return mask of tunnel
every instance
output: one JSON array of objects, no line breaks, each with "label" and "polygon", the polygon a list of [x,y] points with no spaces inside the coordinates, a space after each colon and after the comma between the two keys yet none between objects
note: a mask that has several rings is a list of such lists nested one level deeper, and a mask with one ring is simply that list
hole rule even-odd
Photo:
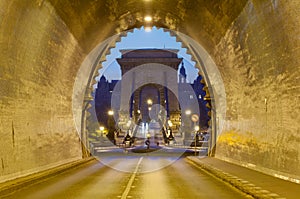
[{"label": "tunnel", "polygon": [[[157,26],[175,37],[189,53],[206,82],[212,108],[212,117],[211,121],[214,146],[210,155],[272,175],[282,176],[292,181],[300,178],[300,134],[299,97],[300,17],[299,12],[300,4],[298,0],[281,1],[277,0],[210,0],[167,0],[163,1],[153,0],[33,0],[0,0],[0,7],[0,134],[1,182],[48,169],[90,156],[85,148],[86,133],[89,125],[86,120],[90,113],[92,87],[102,62],[119,40],[135,28]],[[152,21],[145,21],[145,16],[152,16]]]}]

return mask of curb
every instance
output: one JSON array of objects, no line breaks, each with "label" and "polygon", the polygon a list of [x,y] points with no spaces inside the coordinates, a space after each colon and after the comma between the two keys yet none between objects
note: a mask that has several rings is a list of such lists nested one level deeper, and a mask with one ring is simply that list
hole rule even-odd
[{"label": "curb", "polygon": [[203,170],[229,184],[243,192],[257,199],[285,199],[284,197],[280,197],[278,194],[274,193],[271,192],[260,187],[259,187],[252,183],[242,179],[223,171],[212,166],[211,165],[202,163],[201,161],[194,157],[187,157],[187,161],[193,165],[194,166]]},{"label": "curb", "polygon": [[67,171],[68,170],[72,169],[77,167],[88,163],[96,159],[94,157],[90,157],[88,158],[82,159],[68,163],[49,169],[36,173],[30,174],[26,176],[11,180],[5,181],[7,182],[0,183],[0,198],[3,196],[7,195],[19,189],[39,182]]}]

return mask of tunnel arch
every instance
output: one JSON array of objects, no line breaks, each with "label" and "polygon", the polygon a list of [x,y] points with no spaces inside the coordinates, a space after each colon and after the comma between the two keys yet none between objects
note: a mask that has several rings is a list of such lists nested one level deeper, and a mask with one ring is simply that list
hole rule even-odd
[{"label": "tunnel arch", "polygon": [[[90,50],[111,36],[141,25],[144,14],[158,13],[162,27],[188,35],[204,47],[217,65],[225,84],[227,105],[225,123],[225,128],[218,142],[217,156],[222,159],[251,167],[272,175],[285,176],[290,179],[299,179],[300,158],[299,145],[299,88],[298,84],[299,70],[299,2],[295,0],[283,2],[249,0],[209,1],[183,1],[179,0],[155,1],[149,8],[140,1],[84,1],[60,0],[30,1],[5,0],[0,2],[1,12],[0,46],[1,50],[1,109],[5,111],[1,116],[1,135],[5,138],[1,142],[2,174],[18,176],[18,172],[28,173],[30,169],[40,170],[75,159],[81,158],[77,137],[73,134],[76,130],[72,122],[72,88],[80,65]],[[52,150],[54,156],[49,158],[42,154],[38,154],[40,150]],[[59,150],[64,147],[66,140],[73,150],[66,150],[60,155]],[[76,97],[83,99],[90,100],[89,94]],[[23,157],[19,154],[22,148],[25,152]],[[140,20],[140,24],[134,22],[137,16]],[[160,8],[156,13],[154,8]],[[111,45],[106,40],[107,47]],[[82,107],[77,110],[80,114]]]},{"label": "tunnel arch", "polygon": [[[195,68],[199,69],[199,73],[204,79],[208,86],[206,92],[209,99],[207,99],[212,106],[211,123],[209,126],[211,135],[209,155],[214,156],[217,138],[221,131],[222,133],[223,124],[226,114],[226,95],[224,86],[222,80],[222,78],[212,58],[203,47],[191,38],[184,34],[177,31],[174,31],[164,28],[164,32],[169,32],[172,36],[177,38],[177,42],[180,42],[183,48],[187,48],[187,54],[191,54],[192,60],[196,62]],[[95,77],[99,75],[98,70],[102,67],[101,63],[105,61],[105,57],[110,53],[110,49],[115,47],[116,43],[120,41],[122,37],[126,36],[128,32],[123,32],[112,37],[99,45],[92,51],[88,54],[81,66],[81,67],[89,69],[80,69],[78,74],[79,78],[76,78],[73,94],[73,112],[77,128],[80,136],[85,146],[89,146],[88,142],[86,139],[88,130],[86,132],[85,128],[89,130],[94,131],[95,122],[90,122],[88,119],[85,125],[85,120],[90,116],[95,118],[96,114],[95,108],[92,102],[93,100],[91,96],[94,91],[93,85],[95,84]],[[83,83],[86,76],[89,77],[85,89],[82,88]],[[83,99],[77,96],[85,96],[84,100],[84,104],[81,109],[80,102]],[[91,61],[89,66],[86,65],[88,61]],[[85,75],[80,74],[84,71]],[[133,33],[133,29],[129,31]],[[78,89],[77,85],[81,85]],[[218,124],[216,124],[217,120],[218,117]],[[215,82],[213,84],[209,82]],[[88,128],[90,124],[91,128]],[[81,91],[77,90],[81,89]]]}]

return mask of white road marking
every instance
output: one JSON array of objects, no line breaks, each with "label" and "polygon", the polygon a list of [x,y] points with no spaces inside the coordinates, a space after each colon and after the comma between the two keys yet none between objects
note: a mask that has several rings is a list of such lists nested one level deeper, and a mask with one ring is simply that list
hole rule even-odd
[{"label": "white road marking", "polygon": [[126,199],[130,190],[131,187],[133,183],[139,167],[143,159],[143,157],[141,157],[138,162],[136,167],[127,185],[125,190],[122,195],[121,199]]}]

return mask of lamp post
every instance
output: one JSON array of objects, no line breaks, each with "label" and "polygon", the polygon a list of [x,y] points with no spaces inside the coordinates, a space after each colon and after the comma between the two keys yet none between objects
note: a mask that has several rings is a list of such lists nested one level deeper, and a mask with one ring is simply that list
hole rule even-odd
[{"label": "lamp post", "polygon": [[173,144],[174,140],[174,137],[172,133],[172,128],[173,124],[171,120],[168,120],[168,126],[167,130],[168,134],[168,139],[167,137],[168,141],[168,144]]},{"label": "lamp post", "polygon": [[104,127],[102,126],[100,126],[100,136],[103,137],[103,135]]},{"label": "lamp post", "polygon": [[108,136],[109,140],[115,144],[116,144],[117,134],[116,136],[115,127],[114,117],[113,119],[114,112],[113,110],[109,110],[107,114],[108,114],[108,122],[107,120],[108,131],[107,138]]},{"label": "lamp post", "polygon": [[182,123],[184,124],[183,133],[183,144],[186,145],[186,144],[190,145],[189,139],[190,141],[191,137],[191,123],[190,119],[191,111],[190,109],[186,109],[184,113],[185,113],[185,115],[182,119]]},{"label": "lamp post", "polygon": [[197,114],[193,114],[191,117],[191,119],[193,122],[193,124],[195,133],[194,138],[195,136],[194,140],[195,139],[194,143],[195,141],[194,147],[195,145],[195,156],[196,154],[196,150],[197,138],[196,140],[197,136],[197,132],[198,132],[200,128],[197,124],[196,126],[196,122],[200,121],[199,120],[199,116]]},{"label": "lamp post", "polygon": [[196,153],[197,139],[197,133],[200,129],[200,128],[197,124],[194,129],[195,129],[195,146],[194,144],[195,148],[195,155],[196,157]]},{"label": "lamp post", "polygon": [[143,115],[147,117],[143,119],[147,120],[146,121],[150,123],[151,119],[150,118],[150,111],[152,110],[152,106],[153,102],[152,99],[148,98],[150,99],[147,99],[146,104],[147,104],[147,108],[148,110],[147,115]]}]

